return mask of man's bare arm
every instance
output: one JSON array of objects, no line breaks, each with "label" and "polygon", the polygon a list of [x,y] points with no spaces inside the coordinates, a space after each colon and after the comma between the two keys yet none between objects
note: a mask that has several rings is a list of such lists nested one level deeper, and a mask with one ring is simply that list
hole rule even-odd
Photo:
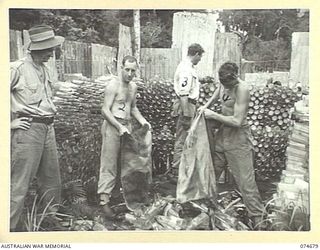
[{"label": "man's bare arm", "polygon": [[236,102],[234,108],[234,114],[231,116],[226,116],[222,115],[210,110],[206,109],[205,111],[205,115],[207,119],[214,119],[223,123],[227,125],[235,127],[239,127],[242,125],[243,121],[246,117],[249,97],[249,91],[247,87],[241,84],[240,84],[237,90],[236,95]]}]

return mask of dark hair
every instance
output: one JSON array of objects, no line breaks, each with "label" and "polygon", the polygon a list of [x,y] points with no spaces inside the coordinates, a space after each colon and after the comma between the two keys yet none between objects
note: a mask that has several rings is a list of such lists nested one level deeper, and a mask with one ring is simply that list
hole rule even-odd
[{"label": "dark hair", "polygon": [[274,82],[273,83],[273,84],[278,86],[282,86],[281,82],[280,81],[276,81]]},{"label": "dark hair", "polygon": [[126,61],[129,61],[131,63],[136,62],[134,63],[138,64],[137,61],[137,59],[135,57],[130,55],[126,55],[126,57],[125,55],[122,61],[122,66],[124,66]]},{"label": "dark hair", "polygon": [[222,84],[229,81],[234,80],[237,78],[238,71],[239,69],[236,63],[231,62],[227,62],[223,64],[222,64],[219,69],[218,73],[219,75],[219,79]]},{"label": "dark hair", "polygon": [[193,56],[197,54],[201,55],[205,52],[201,45],[197,43],[193,43],[195,44],[191,44],[188,48],[188,54],[186,55],[190,56]]}]

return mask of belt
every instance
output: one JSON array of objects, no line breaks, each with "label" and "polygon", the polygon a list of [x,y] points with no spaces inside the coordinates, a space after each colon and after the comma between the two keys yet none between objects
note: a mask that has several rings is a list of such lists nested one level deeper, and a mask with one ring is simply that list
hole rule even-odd
[{"label": "belt", "polygon": [[54,121],[54,117],[42,117],[26,115],[21,114],[17,116],[19,117],[17,118],[24,117],[28,118],[28,122],[38,123],[42,123],[48,125],[52,124]]},{"label": "belt", "polygon": [[115,118],[116,120],[123,125],[129,125],[131,123],[131,119],[127,119],[116,117]]},{"label": "belt", "polygon": [[194,105],[198,104],[197,103],[197,100],[188,98],[188,102]]}]

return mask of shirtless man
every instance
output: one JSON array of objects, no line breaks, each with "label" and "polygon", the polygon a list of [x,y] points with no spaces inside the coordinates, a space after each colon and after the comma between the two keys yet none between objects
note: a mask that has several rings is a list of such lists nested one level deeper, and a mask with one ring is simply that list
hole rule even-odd
[{"label": "shirtless man", "polygon": [[[261,224],[262,217],[264,213],[264,208],[255,180],[253,164],[253,152],[252,137],[249,126],[247,122],[247,115],[248,105],[250,98],[249,90],[247,85],[237,77],[238,71],[238,66],[234,63],[230,62],[226,62],[219,68],[219,75],[220,85],[207,104],[200,108],[200,112],[204,112],[206,119],[213,119],[222,123],[215,137],[215,147],[213,159],[215,168],[216,178],[219,179],[220,175],[227,165],[229,166],[242,195],[244,203],[255,225]],[[219,99],[220,98],[222,106],[222,114],[219,114],[206,108],[213,102]]]},{"label": "shirtless man", "polygon": [[114,215],[109,205],[110,197],[115,186],[118,173],[118,161],[120,149],[120,138],[123,134],[131,132],[131,123],[130,121],[132,116],[142,125],[147,124],[151,129],[151,126],[141,114],[136,105],[136,100],[137,86],[131,82],[138,67],[136,58],[131,56],[125,56],[123,59],[121,69],[121,75],[111,80],[106,87],[104,102],[102,109],[102,114],[105,120],[103,122],[101,131],[102,133],[102,139],[101,160],[100,173],[98,185],[98,194],[100,197],[100,204],[104,212],[106,217],[113,217]]}]

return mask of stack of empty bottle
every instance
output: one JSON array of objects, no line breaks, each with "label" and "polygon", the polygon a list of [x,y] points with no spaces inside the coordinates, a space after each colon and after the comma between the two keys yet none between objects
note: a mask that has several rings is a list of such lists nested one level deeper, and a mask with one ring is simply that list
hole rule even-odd
[{"label": "stack of empty bottle", "polygon": [[[215,91],[217,87],[217,82],[215,82],[213,78],[206,78],[202,81],[202,85],[200,87],[200,92],[198,102],[198,106],[202,106],[206,104]],[[221,104],[219,99],[217,102],[213,103],[209,106],[209,109],[213,110],[219,113],[221,112]]]},{"label": "stack of empty bottle", "polygon": [[[95,81],[81,77],[71,80],[73,91],[69,93],[58,92],[54,100],[59,110],[55,124],[57,132],[57,138],[62,166],[66,168],[65,175],[73,179],[79,175],[93,178],[99,166],[101,139],[100,130],[102,119],[100,112],[104,95],[104,90],[107,79]],[[284,162],[288,136],[291,120],[289,116],[289,110],[299,98],[298,94],[288,88],[282,87],[272,88],[251,88],[251,98],[248,109],[248,122],[252,130],[254,138],[253,142],[255,153],[255,169],[258,176],[265,179],[279,175],[284,168]],[[173,102],[176,98],[171,79],[164,81],[156,78],[138,85],[137,105],[143,116],[151,123],[153,130],[153,154],[154,174],[163,173],[171,166],[173,155],[175,124],[175,120],[171,115]],[[201,85],[198,105],[204,105],[215,91],[217,84],[213,78],[205,78]],[[210,109],[220,112],[222,107],[219,102],[211,105]]]},{"label": "stack of empty bottle", "polygon": [[[279,177],[281,172],[284,168],[285,164],[284,160],[288,139],[289,130],[292,125],[289,114],[289,110],[293,107],[294,103],[300,99],[299,94],[286,87],[275,86],[271,88],[265,87],[252,87],[250,94],[250,100],[248,110],[248,124],[250,125],[254,138],[253,142],[255,153],[255,169],[258,176],[262,179],[268,179],[272,177]],[[160,174],[171,165],[173,144],[175,125],[174,119],[170,115],[172,109],[172,104],[175,98],[172,81],[163,81],[156,79],[148,82],[140,89],[139,94],[138,105],[142,113],[152,124],[154,131],[154,158],[159,165]],[[217,83],[213,78],[208,77],[203,79],[200,89],[200,94],[198,102],[198,106],[204,105],[210,98],[216,89]],[[221,112],[221,107],[219,99],[218,102],[212,104],[209,108],[217,112]]]},{"label": "stack of empty bottle", "polygon": [[[143,84],[139,84],[137,102],[137,106],[144,117],[151,123],[153,130],[153,160],[155,173],[164,173],[170,166],[172,162],[173,156],[175,125],[175,119],[171,116],[172,106],[176,98],[176,94],[175,94],[172,80],[162,80],[157,77],[146,82]],[[199,103],[204,104],[212,95],[215,89],[215,84],[212,77],[207,77],[202,79],[202,84],[200,90],[200,94]],[[215,104],[211,108],[219,109],[219,104]]]},{"label": "stack of empty bottle", "polygon": [[139,84],[137,100],[137,105],[141,113],[151,124],[153,131],[153,147],[152,154],[154,170],[154,174],[163,173],[169,168],[172,161],[173,155],[175,124],[175,120],[171,115],[172,109],[172,105],[176,97],[173,87],[172,81],[168,80],[164,81],[156,78],[155,79],[148,81],[143,84]]},{"label": "stack of empty bottle", "polygon": [[[250,99],[247,118],[253,135],[253,143],[255,154],[255,158],[254,160],[255,166],[256,175],[265,181],[271,177],[279,177],[285,166],[285,154],[288,143],[288,139],[289,131],[292,126],[292,122],[290,118],[289,111],[300,98],[299,94],[288,88],[276,86],[272,88],[251,87],[250,94]],[[214,91],[216,84],[212,82],[208,84],[203,85],[200,91],[199,105],[203,105],[207,102]],[[209,108],[217,112],[222,112],[219,99],[218,101]]]},{"label": "stack of empty bottle", "polygon": [[267,179],[271,177],[279,177],[281,172],[285,166],[285,154],[288,143],[288,137],[292,122],[290,118],[289,111],[300,98],[298,94],[292,90],[286,87],[280,87],[276,86],[272,88],[252,88],[248,111],[248,121],[254,138],[253,142],[255,153],[255,169],[258,176],[264,179]]},{"label": "stack of empty bottle", "polygon": [[55,120],[56,137],[58,146],[59,159],[62,174],[63,182],[80,179],[85,183],[92,181],[96,181],[99,165],[101,142],[101,135],[100,130],[102,122],[101,109],[104,95],[105,83],[91,80],[78,75],[72,75],[69,82],[64,83],[69,87],[67,92],[58,91],[53,100],[57,108],[57,114]]}]

